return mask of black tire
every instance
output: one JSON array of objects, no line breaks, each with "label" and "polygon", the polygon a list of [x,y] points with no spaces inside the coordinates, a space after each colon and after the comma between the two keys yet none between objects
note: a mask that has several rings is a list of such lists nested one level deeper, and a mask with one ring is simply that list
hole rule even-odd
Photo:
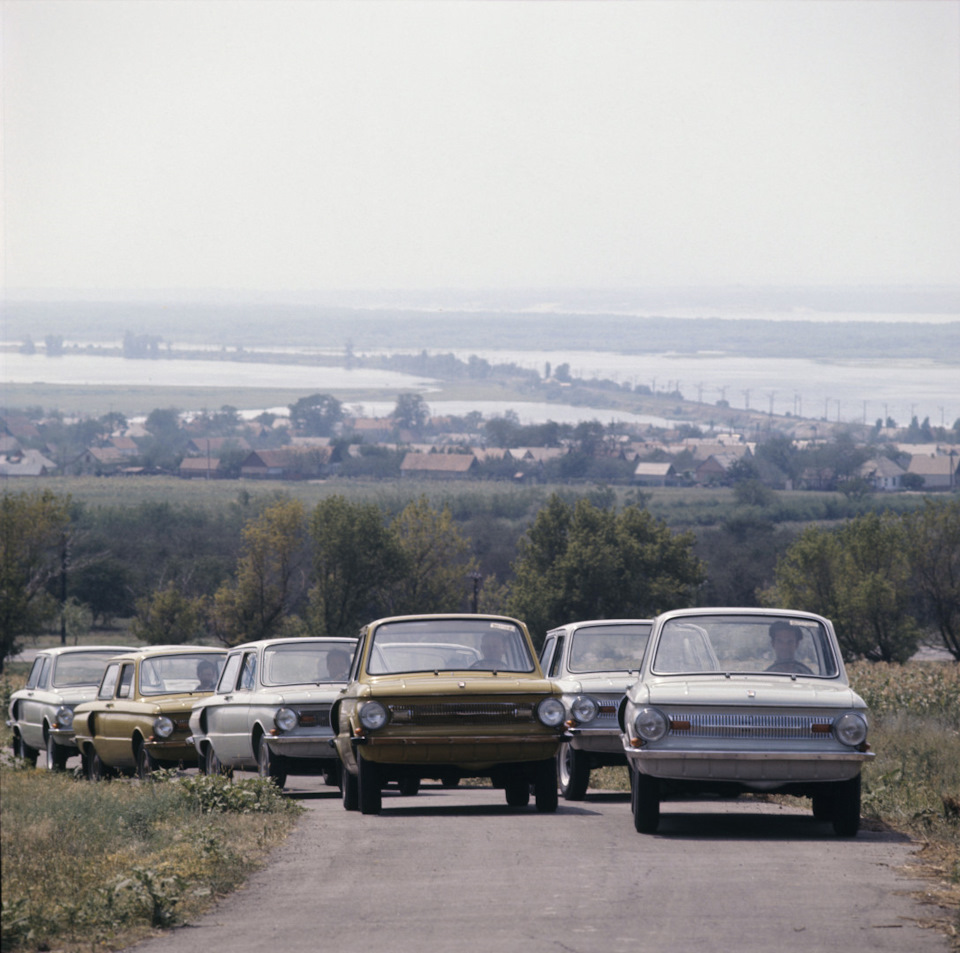
[{"label": "black tire", "polygon": [[551,758],[540,763],[537,767],[534,784],[535,807],[538,813],[552,813],[557,810],[559,797],[557,784],[556,765],[555,759]]},{"label": "black tire", "polygon": [[14,736],[14,755],[28,762],[30,765],[35,766],[39,753],[38,749],[34,748],[23,741],[22,737],[19,733]]},{"label": "black tire", "polygon": [[507,777],[504,786],[506,802],[510,807],[524,807],[528,805],[530,797],[530,784],[528,778],[522,773]]},{"label": "black tire", "polygon": [[224,767],[220,761],[212,745],[208,743],[206,747],[204,756],[205,764],[205,774],[214,776],[219,775],[228,777],[232,774],[231,770]]},{"label": "black tire", "polygon": [[270,749],[265,735],[260,738],[258,749],[258,773],[261,778],[271,780],[282,790],[286,783],[287,773],[282,757],[274,754]]},{"label": "black tire", "polygon": [[660,813],[660,798],[659,783],[657,779],[641,773],[639,770],[631,770],[632,801],[635,828],[638,833],[655,833],[659,825]]},{"label": "black tire", "polygon": [[357,777],[358,785],[358,799],[359,809],[362,814],[379,814],[382,809],[381,773],[378,765],[365,759],[359,750],[357,754],[358,773]]},{"label": "black tire", "polygon": [[342,768],[339,761],[329,761],[327,767],[323,767],[322,772],[325,783],[330,786],[341,786],[341,774]]},{"label": "black tire", "polygon": [[833,812],[832,822],[835,834],[842,837],[855,837],[860,827],[861,794],[861,776],[859,775],[846,781],[838,782],[834,785]]},{"label": "black tire", "polygon": [[98,782],[105,779],[106,773],[106,769],[98,753],[94,749],[87,757],[87,776],[90,781],[94,782]]},{"label": "black tire", "polygon": [[62,771],[66,768],[66,763],[69,753],[67,749],[57,744],[52,734],[48,734],[46,742],[46,750],[47,766],[48,770],[57,771]]},{"label": "black tire", "polygon": [[[812,812],[815,819],[822,822],[832,822],[834,810],[834,799],[832,790],[825,790],[824,792],[812,795]],[[825,785],[826,789],[831,786]]]},{"label": "black tire", "polygon": [[449,789],[457,788],[460,784],[461,780],[458,775],[446,775],[440,778],[442,788]]},{"label": "black tire", "polygon": [[136,776],[141,780],[148,780],[151,776],[159,767],[159,765],[155,758],[149,752],[142,742],[137,750],[136,767]]},{"label": "black tire", "polygon": [[566,800],[576,801],[584,799],[588,787],[590,774],[590,764],[589,755],[585,752],[574,748],[568,743],[562,743],[557,755],[557,779],[561,793]]},{"label": "black tire", "polygon": [[414,776],[402,776],[398,781],[398,787],[402,795],[407,796],[414,796],[418,794],[421,784],[421,778]]},{"label": "black tire", "polygon": [[359,802],[358,779],[357,775],[350,773],[344,766],[341,776],[341,795],[344,808],[348,811],[355,811],[359,810]]}]

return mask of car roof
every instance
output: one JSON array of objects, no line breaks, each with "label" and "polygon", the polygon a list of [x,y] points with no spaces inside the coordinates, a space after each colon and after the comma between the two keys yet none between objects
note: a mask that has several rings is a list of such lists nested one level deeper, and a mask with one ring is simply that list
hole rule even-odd
[{"label": "car roof", "polygon": [[180,654],[209,654],[213,656],[221,656],[226,655],[228,649],[208,646],[188,645],[178,645],[153,646],[146,647],[126,652],[118,653],[117,657],[126,660],[143,659],[167,655]]},{"label": "car roof", "polygon": [[38,650],[37,656],[44,655],[55,657],[70,654],[81,654],[87,652],[112,652],[117,655],[123,654],[136,650],[132,647],[128,646],[106,645],[86,645],[84,646],[62,646],[50,647]]},{"label": "car roof", "polygon": [[355,644],[358,640],[356,636],[329,637],[295,637],[275,639],[265,639],[253,641],[229,647],[226,651],[248,650],[257,649],[269,645],[292,644],[336,644],[347,642]]},{"label": "car roof", "polygon": [[651,618],[625,618],[623,619],[610,619],[584,620],[565,624],[548,630],[547,635],[562,632],[570,632],[582,627],[608,626],[630,624],[641,624],[652,625],[654,620]]}]

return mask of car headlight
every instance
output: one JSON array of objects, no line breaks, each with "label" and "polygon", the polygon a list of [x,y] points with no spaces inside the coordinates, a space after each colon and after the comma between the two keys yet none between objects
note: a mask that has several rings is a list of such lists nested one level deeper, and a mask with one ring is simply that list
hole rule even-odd
[{"label": "car headlight", "polygon": [[153,730],[155,735],[161,738],[168,738],[173,732],[175,727],[173,722],[168,716],[158,716],[153,723]]},{"label": "car headlight", "polygon": [[585,724],[593,721],[597,716],[599,712],[599,704],[595,699],[589,696],[577,696],[573,701],[570,708],[572,716],[578,723]]},{"label": "car headlight", "polygon": [[385,726],[388,720],[388,714],[387,710],[383,704],[377,701],[367,701],[359,708],[359,719],[362,726],[369,730],[377,730]]},{"label": "car headlight", "polygon": [[863,743],[866,738],[868,729],[867,720],[859,713],[852,710],[841,715],[834,721],[833,730],[836,739],[843,744],[853,747]]},{"label": "car headlight", "polygon": [[551,697],[543,700],[538,704],[536,711],[538,719],[546,726],[552,728],[560,726],[563,722],[565,717],[565,710],[561,700]]},{"label": "car headlight", "polygon": [[286,707],[281,707],[276,712],[274,718],[275,725],[280,729],[284,731],[289,731],[296,727],[298,719],[297,713],[291,709]]},{"label": "car headlight", "polygon": [[647,742],[655,742],[664,737],[668,729],[668,721],[665,715],[656,708],[642,708],[637,713],[633,722],[634,728],[638,737]]},{"label": "car headlight", "polygon": [[55,727],[63,729],[71,729],[74,717],[73,709],[62,705],[55,713]]}]

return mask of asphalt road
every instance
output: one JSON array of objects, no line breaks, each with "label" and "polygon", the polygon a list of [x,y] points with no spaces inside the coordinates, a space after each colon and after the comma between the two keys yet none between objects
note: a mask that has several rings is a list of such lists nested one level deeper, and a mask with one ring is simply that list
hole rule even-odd
[{"label": "asphalt road", "polygon": [[745,800],[664,803],[661,829],[655,837],[634,832],[628,795],[592,792],[583,803],[562,802],[556,815],[507,807],[500,790],[425,786],[415,798],[385,791],[381,816],[344,812],[338,793],[318,780],[293,778],[289,790],[308,809],[290,839],[246,886],[194,923],[136,946],[137,953],[325,953],[457,953],[569,951],[576,953],[766,953],[861,953],[945,953],[946,939],[916,923],[930,912],[908,896],[922,885],[897,873],[914,847],[898,834],[864,831],[854,840],[841,840],[808,813]]}]

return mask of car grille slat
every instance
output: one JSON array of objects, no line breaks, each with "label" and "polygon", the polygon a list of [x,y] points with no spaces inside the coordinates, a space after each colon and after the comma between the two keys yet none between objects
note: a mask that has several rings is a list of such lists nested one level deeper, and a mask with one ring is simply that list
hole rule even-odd
[{"label": "car grille slat", "polygon": [[330,727],[330,705],[322,708],[296,708],[299,724],[305,727]]},{"label": "car grille slat", "polygon": [[768,715],[741,713],[700,713],[686,714],[679,713],[670,715],[671,726],[676,723],[689,723],[689,728],[671,728],[670,735],[676,737],[720,738],[725,739],[787,739],[808,738],[814,736],[814,725],[820,725],[819,735],[827,732],[832,721],[824,716],[792,715]]},{"label": "car grille slat", "polygon": [[502,725],[534,722],[534,706],[527,704],[518,704],[510,702],[496,703],[481,703],[459,702],[457,703],[440,703],[392,704],[388,706],[393,721],[429,725],[443,723],[482,725]]}]

